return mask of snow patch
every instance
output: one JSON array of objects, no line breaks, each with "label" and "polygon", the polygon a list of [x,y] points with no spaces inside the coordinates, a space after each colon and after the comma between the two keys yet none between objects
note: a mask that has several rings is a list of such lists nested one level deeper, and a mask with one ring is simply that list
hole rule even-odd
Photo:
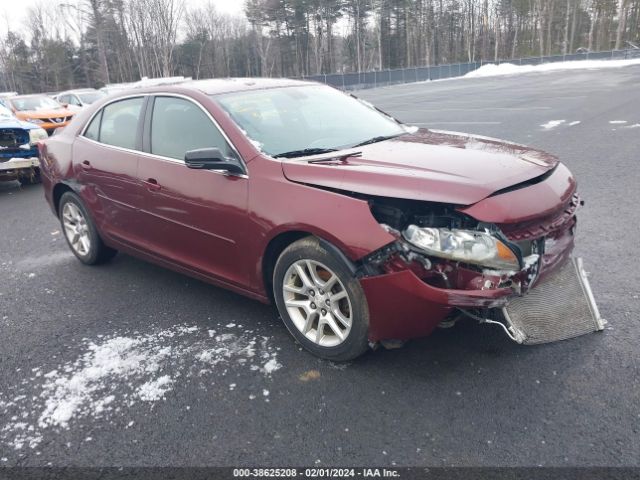
[{"label": "snow patch", "polygon": [[608,122],[610,123],[608,124],[625,124],[628,122],[625,120],[613,120]]},{"label": "snow patch", "polygon": [[543,129],[549,130],[561,125],[567,121],[565,120],[552,120],[544,124],[540,125]]},{"label": "snow patch", "polygon": [[[98,336],[96,340],[84,339],[80,346],[80,354],[73,360],[53,367],[42,366],[30,370],[35,375],[0,393],[0,415],[7,419],[0,431],[0,442],[14,450],[35,449],[43,440],[44,436],[77,426],[80,421],[120,420],[124,427],[133,425],[133,420],[127,417],[136,404],[151,404],[165,400],[168,392],[185,382],[196,381],[209,374],[223,376],[234,369],[243,369],[259,376],[252,384],[259,384],[261,378],[267,378],[282,366],[277,359],[277,349],[271,346],[269,337],[263,336],[257,337],[239,328],[234,328],[234,333],[215,334],[215,330],[200,329],[196,326],[179,325],[165,329],[153,329],[148,333],[133,332],[109,336]],[[230,391],[236,389],[236,383],[230,385]],[[263,395],[268,396],[268,390],[263,389]]]},{"label": "snow patch", "polygon": [[626,60],[590,60],[574,61],[556,62],[537,65],[516,65],[509,63],[503,63],[499,65],[493,64],[487,64],[465,75],[465,78],[476,78],[498,76],[521,74],[525,73],[548,72],[566,70],[595,69],[618,68],[636,65],[640,65],[640,59],[630,59]]},{"label": "snow patch", "polygon": [[164,398],[166,393],[172,389],[173,381],[167,374],[154,380],[144,383],[138,390],[138,395],[141,400],[149,402],[152,401],[156,401]]}]

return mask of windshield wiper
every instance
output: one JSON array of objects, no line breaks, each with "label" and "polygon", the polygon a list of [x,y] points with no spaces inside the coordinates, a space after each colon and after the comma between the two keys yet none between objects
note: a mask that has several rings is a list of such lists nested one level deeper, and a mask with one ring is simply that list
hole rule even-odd
[{"label": "windshield wiper", "polygon": [[291,158],[304,156],[335,152],[338,149],[332,148],[307,148],[305,149],[295,150],[274,155],[274,158]]},{"label": "windshield wiper", "polygon": [[359,143],[352,146],[351,148],[353,148],[367,145],[387,140],[398,137],[399,136],[403,134],[401,133],[402,134],[398,134],[383,136],[377,136]]}]

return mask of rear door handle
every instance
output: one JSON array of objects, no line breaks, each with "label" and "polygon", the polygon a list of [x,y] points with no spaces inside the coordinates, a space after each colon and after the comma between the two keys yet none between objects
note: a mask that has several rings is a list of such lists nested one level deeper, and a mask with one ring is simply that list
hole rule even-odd
[{"label": "rear door handle", "polygon": [[157,191],[161,189],[161,187],[158,183],[156,179],[152,178],[150,178],[145,181],[143,181],[149,191]]}]

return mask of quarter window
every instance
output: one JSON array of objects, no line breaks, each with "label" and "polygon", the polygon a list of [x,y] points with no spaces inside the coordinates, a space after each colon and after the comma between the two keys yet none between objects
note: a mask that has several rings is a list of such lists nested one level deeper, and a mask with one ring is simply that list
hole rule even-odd
[{"label": "quarter window", "polygon": [[219,130],[201,108],[192,102],[181,98],[169,97],[156,97],[154,104],[151,125],[151,153],[157,155],[180,160],[184,160],[186,151],[204,148],[218,148],[227,157],[237,157]]},{"label": "quarter window", "polygon": [[138,125],[144,99],[141,97],[128,99],[112,103],[103,108],[102,119],[100,130],[99,141],[106,144],[124,148],[132,149],[136,149]]}]

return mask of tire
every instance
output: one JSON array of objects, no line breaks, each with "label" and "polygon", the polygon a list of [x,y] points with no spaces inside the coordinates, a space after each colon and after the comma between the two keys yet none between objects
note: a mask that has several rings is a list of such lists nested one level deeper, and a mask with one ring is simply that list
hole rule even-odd
[{"label": "tire", "polygon": [[294,242],[283,251],[276,262],[273,279],[273,293],[280,315],[289,331],[303,347],[318,357],[334,361],[348,361],[362,355],[368,348],[369,313],[366,298],[361,286],[349,269],[344,259],[322,246],[317,238],[310,236]]},{"label": "tire", "polygon": [[117,254],[117,251],[105,245],[99,235],[92,219],[79,196],[72,192],[65,192],[60,199],[58,215],[60,219],[62,232],[71,250],[78,259],[83,263],[87,265],[95,265],[107,262]]},{"label": "tire", "polygon": [[20,176],[18,179],[19,183],[23,186],[32,185],[36,184],[41,183],[41,179],[40,174],[41,173],[37,172],[27,176]]}]

